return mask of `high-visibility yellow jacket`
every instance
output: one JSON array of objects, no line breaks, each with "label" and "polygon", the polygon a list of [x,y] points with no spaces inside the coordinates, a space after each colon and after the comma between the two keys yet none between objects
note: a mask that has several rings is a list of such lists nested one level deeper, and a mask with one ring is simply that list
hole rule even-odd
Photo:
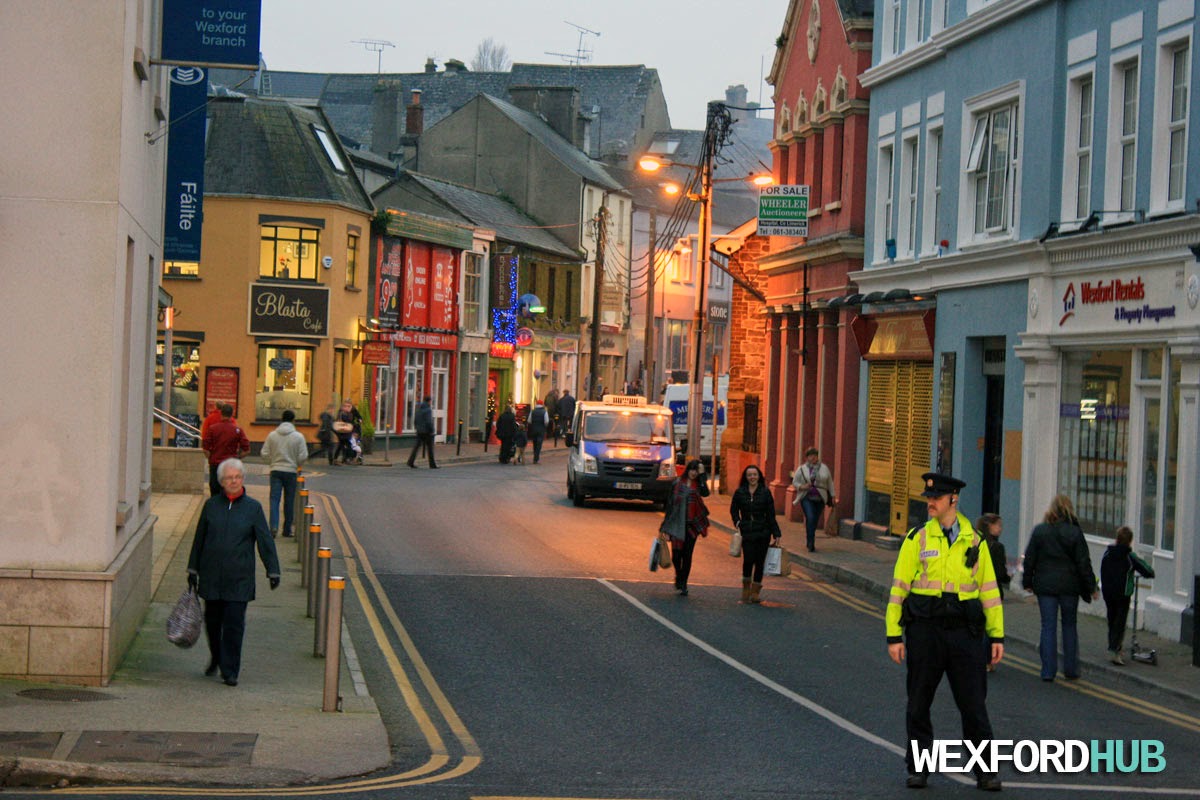
[{"label": "high-visibility yellow jacket", "polygon": [[[963,515],[957,514],[960,533],[954,543],[950,543],[937,519],[930,520],[926,525],[913,529],[904,539],[896,562],[886,615],[886,631],[889,644],[901,642],[903,630],[901,621],[904,601],[911,595],[938,597],[944,594],[957,596],[959,601],[978,600],[982,607],[986,634],[992,642],[1003,642],[1003,612],[998,584],[988,546]],[[968,551],[977,546],[977,559],[972,567],[966,566]]]}]

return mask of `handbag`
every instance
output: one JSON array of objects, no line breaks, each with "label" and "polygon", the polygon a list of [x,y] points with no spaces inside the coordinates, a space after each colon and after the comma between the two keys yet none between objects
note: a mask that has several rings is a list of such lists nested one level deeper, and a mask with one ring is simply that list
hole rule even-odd
[{"label": "handbag", "polygon": [[337,420],[332,425],[333,429],[336,433],[343,434],[349,433],[353,431],[353,424],[342,420]]},{"label": "handbag", "polygon": [[768,546],[764,569],[765,575],[780,576],[786,574],[784,571],[784,560],[785,552],[782,547],[774,546]]},{"label": "handbag", "polygon": [[188,648],[194,645],[199,638],[203,625],[204,618],[198,594],[189,586],[180,597],[166,620],[166,630],[169,641],[182,648]]},{"label": "handbag", "polygon": [[737,557],[741,555],[742,549],[742,536],[740,532],[736,531],[731,535],[729,550],[730,556]]},{"label": "handbag", "polygon": [[659,569],[659,550],[662,544],[661,540],[657,535],[652,541],[649,557],[649,571],[654,572]]},{"label": "handbag", "polygon": [[685,502],[671,502],[669,510],[659,528],[659,532],[682,541],[686,540],[687,510]]},{"label": "handbag", "polygon": [[670,546],[670,542],[666,534],[660,534],[659,538],[658,558],[659,567],[663,569],[669,569],[672,565],[672,556]]}]

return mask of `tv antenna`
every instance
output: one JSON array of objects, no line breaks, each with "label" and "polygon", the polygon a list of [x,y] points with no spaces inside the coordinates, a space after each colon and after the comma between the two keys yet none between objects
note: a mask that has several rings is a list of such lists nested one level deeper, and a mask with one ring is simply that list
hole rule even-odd
[{"label": "tv antenna", "polygon": [[363,45],[366,50],[378,53],[377,74],[381,74],[382,53],[385,48],[394,48],[395,44],[387,40],[371,39],[352,40],[352,43]]},{"label": "tv antenna", "polygon": [[584,47],[585,36],[590,35],[598,37],[602,34],[584,27],[568,21],[564,21],[564,23],[576,28],[579,33],[579,38],[576,52],[572,54],[544,51],[548,55],[553,55],[558,56],[568,63],[575,65],[590,62],[592,58],[593,51]]}]

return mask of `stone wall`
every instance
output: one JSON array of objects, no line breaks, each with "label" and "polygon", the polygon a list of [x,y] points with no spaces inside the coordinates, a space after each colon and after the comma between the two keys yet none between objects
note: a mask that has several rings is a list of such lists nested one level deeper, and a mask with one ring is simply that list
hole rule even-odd
[{"label": "stone wall", "polygon": [[201,494],[207,491],[208,483],[206,458],[202,450],[195,448],[156,447],[152,451],[152,464],[151,483],[153,492],[165,493]]}]

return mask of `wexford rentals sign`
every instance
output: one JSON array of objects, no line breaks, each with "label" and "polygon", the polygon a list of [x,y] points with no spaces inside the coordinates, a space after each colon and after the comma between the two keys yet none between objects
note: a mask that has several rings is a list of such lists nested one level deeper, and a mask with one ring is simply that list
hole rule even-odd
[{"label": "wexford rentals sign", "polygon": [[[1135,273],[1125,274],[1102,273],[1092,276],[1056,281],[1057,328],[1064,331],[1126,328],[1134,330],[1178,324],[1196,305],[1196,295],[1173,288],[1177,281],[1174,276],[1149,270],[1142,270]],[[1197,278],[1193,275],[1188,283],[1195,284]]]},{"label": "wexford rentals sign", "polygon": [[255,284],[249,286],[248,334],[313,338],[326,338],[328,334],[329,304],[329,288],[325,286],[270,284]]}]

